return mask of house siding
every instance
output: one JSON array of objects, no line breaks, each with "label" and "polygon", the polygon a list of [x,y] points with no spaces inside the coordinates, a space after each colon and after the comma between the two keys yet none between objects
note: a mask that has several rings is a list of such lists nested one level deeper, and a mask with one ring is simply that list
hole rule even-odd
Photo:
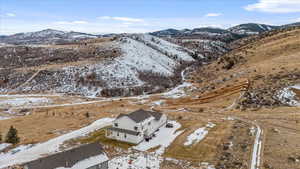
[{"label": "house siding", "polygon": [[136,125],[136,123],[132,120],[129,118],[125,116],[121,117],[121,118],[114,121],[113,126],[116,122],[118,125],[119,126],[115,126],[113,127],[120,128],[128,130],[134,130],[134,128]]},{"label": "house siding", "polygon": [[128,142],[133,144],[137,144],[141,142],[144,139],[143,136],[139,135],[137,136],[133,135],[120,132],[114,131],[110,131],[112,130],[106,132],[110,132],[110,134],[106,134],[106,137],[116,140],[122,141],[124,142]]},{"label": "house siding", "polygon": [[[162,117],[158,120],[152,120],[150,125],[148,125],[148,133],[147,131],[146,135],[150,135],[152,134],[158,129],[165,124],[166,124],[167,120],[167,119],[166,115],[162,115]],[[147,128],[147,126],[143,127],[146,128]]]},{"label": "house siding", "polygon": [[[159,120],[154,119],[156,118],[151,117],[145,120],[145,122],[137,123],[136,123],[128,117],[124,116],[114,121],[114,124],[117,123],[118,125],[116,126],[114,125],[114,128],[118,128],[123,129],[140,132],[140,134],[138,135],[134,135],[122,132],[109,130],[106,131],[106,137],[116,140],[130,143],[137,144],[143,141],[145,136],[150,136],[158,129],[162,126],[166,124],[167,120],[167,116],[166,115],[162,115]],[[138,127],[136,131],[135,127]]]}]

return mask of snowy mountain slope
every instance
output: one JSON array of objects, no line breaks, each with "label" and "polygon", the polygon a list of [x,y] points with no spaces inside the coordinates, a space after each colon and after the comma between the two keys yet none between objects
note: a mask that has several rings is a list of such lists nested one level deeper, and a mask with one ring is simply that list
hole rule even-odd
[{"label": "snowy mountain slope", "polygon": [[248,35],[253,35],[268,31],[280,28],[279,26],[275,26],[263,24],[249,23],[247,24],[243,24],[232,27],[228,29],[230,31],[237,34]]},{"label": "snowy mountain slope", "polygon": [[67,32],[56,30],[51,29],[47,29],[45,30],[35,32],[21,33],[15,34],[13,35],[0,37],[0,43],[17,44],[49,44],[61,42],[71,42],[76,40],[83,39],[97,38],[99,36],[90,34],[70,31],[72,32]]},{"label": "snowy mountain slope", "polygon": [[[21,88],[17,88],[17,92],[37,92],[46,91],[62,93],[77,94],[88,96],[100,96],[104,89],[109,91],[108,95],[123,95],[125,89],[128,92],[124,95],[130,95],[142,93],[155,88],[159,88],[163,87],[159,83],[165,79],[169,80],[176,75],[175,70],[183,64],[188,62],[192,62],[195,60],[185,51],[189,51],[177,45],[149,35],[140,34],[138,35],[122,37],[112,42],[108,48],[120,50],[121,55],[112,59],[107,59],[78,66],[67,66],[60,69],[52,70],[43,70],[32,80]],[[155,86],[149,86],[148,82],[154,80],[150,78],[160,79]],[[0,89],[0,91],[10,91],[10,89]],[[146,78],[141,79],[141,75],[146,76]],[[154,38],[155,42],[152,41]]]},{"label": "snowy mountain slope", "polygon": [[148,34],[142,34],[137,36],[139,38],[134,38],[136,39],[155,49],[176,60],[189,61],[194,61],[194,59],[187,53],[192,53],[194,52],[188,49],[167,41]]},{"label": "snowy mountain slope", "polygon": [[236,35],[245,35],[245,36],[262,33],[263,32],[281,28],[282,27],[286,27],[299,25],[299,23],[289,24],[290,25],[276,26],[263,24],[255,23],[245,23],[247,24],[242,24],[226,29],[210,27],[206,27],[196,28],[191,30],[187,29],[180,30],[172,29],[168,29],[154,32],[150,33],[155,36],[164,37],[170,36],[173,37],[179,37],[186,36],[199,35],[203,34],[209,36],[225,35],[229,36],[240,37]]}]

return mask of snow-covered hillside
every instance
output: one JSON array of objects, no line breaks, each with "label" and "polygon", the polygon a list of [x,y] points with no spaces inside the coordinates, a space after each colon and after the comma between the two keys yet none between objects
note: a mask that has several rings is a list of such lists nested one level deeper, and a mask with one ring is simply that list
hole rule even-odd
[{"label": "snow-covered hillside", "polygon": [[78,32],[72,32],[74,31],[68,32],[50,29],[46,29],[41,31],[24,33],[20,33],[8,36],[2,37],[0,38],[0,42],[10,44],[48,44],[64,42],[71,42],[76,40],[85,39],[97,38],[99,36],[95,35]]},{"label": "snow-covered hillside", "polygon": [[[89,96],[100,96],[103,89],[110,89],[131,90],[127,88],[142,88],[146,86],[152,89],[159,87],[159,83],[155,86],[151,86],[144,80],[148,78],[141,79],[141,75],[146,76],[165,78],[169,78],[175,76],[175,70],[183,64],[189,62],[189,63],[195,61],[188,53],[189,50],[153,36],[145,34],[139,34],[137,35],[131,35],[119,38],[119,39],[112,42],[110,48],[114,49],[118,48],[121,52],[121,56],[111,59],[103,60],[79,66],[68,66],[58,70],[42,70],[29,82],[20,88],[18,88],[18,92],[36,92],[47,91],[78,94]],[[85,79],[89,76],[93,76],[93,79],[86,82],[80,79]],[[132,95],[129,90],[126,95]],[[119,93],[115,95],[123,95]],[[3,88],[2,91],[6,91]]]},{"label": "snow-covered hillside", "polygon": [[279,28],[279,26],[274,26],[262,24],[250,23],[246,24],[244,24],[238,25],[234,27],[227,29],[230,31],[237,34],[246,35],[255,35],[264,32],[274,30]]}]

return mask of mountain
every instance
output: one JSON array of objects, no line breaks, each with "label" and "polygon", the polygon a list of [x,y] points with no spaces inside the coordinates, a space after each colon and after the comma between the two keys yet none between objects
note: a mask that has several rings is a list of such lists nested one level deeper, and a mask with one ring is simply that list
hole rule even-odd
[{"label": "mountain", "polygon": [[[300,51],[300,27],[294,27],[292,28],[286,28],[278,29],[257,35],[235,41],[235,46],[232,50],[211,63],[211,64],[200,68],[195,73],[196,81],[212,83],[214,81],[221,81],[229,86],[234,86],[235,80],[244,78],[251,82],[251,88],[243,96],[239,103],[240,108],[276,107],[287,105],[294,105],[295,94],[289,94],[293,86],[300,83],[299,61]],[[214,88],[219,88],[218,83],[215,83]],[[204,75],[210,75],[205,77]]]},{"label": "mountain", "polygon": [[295,26],[300,25],[300,23],[296,23],[287,25],[279,26],[275,26],[263,24],[251,23],[246,23],[248,24],[243,24],[232,27],[228,29],[215,28],[211,27],[196,28],[191,30],[187,29],[181,30],[172,29],[168,29],[160,31],[152,32],[151,35],[152,35],[164,38],[172,42],[182,46],[188,48],[198,54],[206,57],[204,58],[210,58],[215,59],[222,55],[231,50],[231,46],[230,43],[243,38],[248,37],[252,35],[258,35],[264,32]]},{"label": "mountain", "polygon": [[217,35],[227,34],[234,35],[234,34],[246,36],[256,34],[262,33],[263,32],[272,30],[280,28],[280,26],[275,26],[262,24],[250,23],[246,23],[248,24],[243,24],[232,27],[228,29],[216,28],[210,27],[196,28],[191,30],[187,29],[180,30],[172,29],[168,29],[160,31],[152,32],[151,34],[155,36],[161,36],[159,37],[170,36],[190,36],[200,34],[205,34],[214,36]]},{"label": "mountain", "polygon": [[[51,92],[82,95],[89,96],[125,96],[162,91],[179,83],[181,79],[180,72],[186,65],[196,60],[190,55],[191,51],[187,49],[159,38],[146,34],[133,34],[117,38],[106,38],[87,40],[81,42],[75,47],[71,44],[57,45],[31,46],[16,46],[12,45],[0,48],[0,67],[5,68],[0,70],[0,92],[6,92],[11,91],[28,93]],[[66,34],[62,32],[56,32],[48,31],[40,34],[25,35],[31,37],[39,37],[47,34],[47,37]],[[33,68],[23,72],[13,70],[25,67],[29,67]]]},{"label": "mountain", "polygon": [[205,28],[198,28],[190,30],[190,29],[177,30],[175,29],[168,29],[154,32],[150,33],[151,35],[163,37],[166,36],[187,36],[201,34],[214,34],[231,33],[228,31],[223,29],[217,28],[207,27],[203,27]]},{"label": "mountain", "polygon": [[287,24],[280,27],[286,28],[287,27],[291,27],[300,26],[300,22],[296,22],[296,23]]},{"label": "mountain", "polygon": [[208,27],[204,27],[202,28],[197,28],[190,31],[191,34],[199,34],[206,33],[217,34],[230,33],[229,31],[219,28]]},{"label": "mountain", "polygon": [[193,51],[197,55],[204,56],[204,58],[209,60],[217,58],[225,53],[229,51],[228,44],[229,43],[241,38],[246,37],[239,34],[233,33],[227,30],[219,28],[207,27],[202,28],[198,28],[190,30],[188,29],[179,30],[173,29],[169,29],[150,33],[151,35],[158,36],[166,39],[167,40],[189,49]]},{"label": "mountain", "polygon": [[179,36],[184,33],[183,32],[183,31],[178,30],[174,29],[165,29],[167,30],[163,30],[151,33],[152,35],[157,36],[161,36],[159,37],[166,36]]},{"label": "mountain", "polygon": [[56,30],[51,29],[48,29],[40,31],[25,33],[20,33],[8,36],[4,36],[0,37],[0,43],[17,44],[49,44],[67,42],[72,42],[77,40],[84,39],[97,38],[98,36],[90,34],[78,32],[67,32]]},{"label": "mountain", "polygon": [[272,30],[280,28],[280,26],[275,26],[262,24],[250,23],[246,23],[248,24],[243,24],[232,27],[227,30],[229,31],[237,34],[246,35],[253,35],[258,34],[263,32]]}]

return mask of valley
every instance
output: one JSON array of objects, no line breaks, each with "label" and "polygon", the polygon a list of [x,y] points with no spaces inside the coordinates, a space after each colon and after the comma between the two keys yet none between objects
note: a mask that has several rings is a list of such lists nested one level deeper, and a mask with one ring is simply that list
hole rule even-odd
[{"label": "valley", "polygon": [[[300,27],[292,27],[272,30],[265,26],[263,31],[226,42],[220,37],[216,40],[215,34],[207,38],[199,35],[173,35],[169,37],[156,37],[162,34],[134,34],[108,38],[97,38],[82,40],[73,44],[19,45],[0,46],[1,55],[0,112],[0,133],[5,134],[11,125],[19,130],[20,144],[4,150],[0,155],[0,167],[6,167],[8,163],[12,165],[52,153],[83,143],[98,142],[104,144],[104,148],[111,161],[110,166],[118,164],[125,166],[130,156],[151,156],[153,168],[204,169],[279,169],[284,168],[299,169],[300,151],[300,113],[299,87]],[[123,144],[105,140],[101,134],[101,128],[112,125],[111,121],[121,113],[129,113],[139,109],[153,110],[167,114],[169,121],[175,121],[181,126],[176,129],[177,135],[169,144],[157,146],[145,151],[134,150],[132,145]],[[11,153],[11,149],[22,145],[29,145],[29,148],[16,153]],[[57,147],[45,151],[44,146],[54,142]],[[92,122],[105,121],[95,128]],[[233,30],[240,35],[246,31]],[[86,129],[83,134],[82,129]]]}]

